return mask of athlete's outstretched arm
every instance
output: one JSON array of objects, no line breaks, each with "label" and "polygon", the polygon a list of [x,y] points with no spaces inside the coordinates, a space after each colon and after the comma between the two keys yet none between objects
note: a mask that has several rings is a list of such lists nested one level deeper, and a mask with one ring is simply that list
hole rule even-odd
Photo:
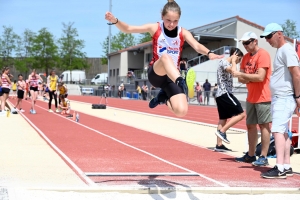
[{"label": "athlete's outstretched arm", "polygon": [[118,19],[110,12],[106,12],[105,17],[105,19],[111,23],[112,23],[121,31],[125,33],[144,33],[149,32],[152,36],[155,33],[158,27],[157,23],[151,24],[146,24],[139,26],[135,26],[129,25],[124,22],[123,22]]},{"label": "athlete's outstretched arm", "polygon": [[[210,50],[208,49],[203,45],[198,42],[188,30],[184,29],[183,30],[183,35],[185,40],[193,49],[199,53],[204,54],[202,55],[207,55]],[[224,57],[223,55],[219,55],[212,53],[211,52],[208,56],[210,60],[216,59],[220,59]]]}]

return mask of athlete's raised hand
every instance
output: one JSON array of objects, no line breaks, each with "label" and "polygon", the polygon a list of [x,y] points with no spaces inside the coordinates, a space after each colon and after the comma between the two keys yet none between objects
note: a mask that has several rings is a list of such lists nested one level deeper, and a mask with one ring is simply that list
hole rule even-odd
[{"label": "athlete's raised hand", "polygon": [[106,12],[105,17],[105,19],[111,23],[116,23],[117,20],[115,16],[110,12]]}]

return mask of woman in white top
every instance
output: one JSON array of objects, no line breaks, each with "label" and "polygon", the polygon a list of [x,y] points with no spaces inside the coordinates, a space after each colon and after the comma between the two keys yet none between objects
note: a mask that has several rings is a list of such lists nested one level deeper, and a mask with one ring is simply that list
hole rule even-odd
[{"label": "woman in white top", "polygon": [[38,95],[38,83],[39,81],[43,81],[43,79],[37,74],[35,69],[33,69],[31,75],[30,73],[28,80],[29,80],[30,92],[32,104],[31,102],[31,108],[30,113],[32,114],[36,114],[35,107],[36,100]]},{"label": "woman in white top", "polygon": [[11,83],[9,72],[10,71],[9,67],[5,67],[2,71],[1,78],[1,83],[2,91],[1,102],[0,115],[4,115],[5,107],[9,108],[7,115],[9,116],[10,110],[11,110],[10,106],[6,102],[9,96]]}]

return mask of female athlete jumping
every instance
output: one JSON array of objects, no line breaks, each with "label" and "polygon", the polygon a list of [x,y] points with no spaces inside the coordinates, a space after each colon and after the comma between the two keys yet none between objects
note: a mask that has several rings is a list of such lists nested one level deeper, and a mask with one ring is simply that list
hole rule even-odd
[{"label": "female athlete jumping", "polygon": [[184,42],[185,41],[199,53],[206,55],[211,59],[216,59],[224,57],[213,53],[197,41],[194,38],[190,32],[178,25],[181,13],[181,10],[178,4],[174,0],[170,0],[165,5],[162,11],[162,21],[157,23],[141,25],[142,26],[135,26],[129,25],[115,17],[112,13],[108,12],[105,15],[105,19],[108,20],[110,25],[115,24],[118,29],[125,33],[143,33],[148,32],[152,35],[153,49],[153,58],[149,65],[148,72],[148,78],[151,84],[155,87],[162,88],[158,95],[158,96],[152,99],[149,104],[149,108],[153,108],[160,104],[166,103],[171,111],[177,116],[181,117],[185,116],[188,110],[187,94],[190,93],[189,97],[194,91],[193,85],[195,80],[195,72],[187,74],[186,81],[181,77],[178,68]]}]

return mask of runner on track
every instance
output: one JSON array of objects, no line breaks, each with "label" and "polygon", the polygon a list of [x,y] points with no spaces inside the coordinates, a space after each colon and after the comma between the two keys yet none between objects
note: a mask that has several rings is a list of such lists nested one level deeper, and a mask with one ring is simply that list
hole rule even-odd
[{"label": "runner on track", "polygon": [[11,110],[10,106],[8,105],[7,100],[9,97],[11,81],[10,78],[12,77],[9,73],[10,69],[9,67],[5,67],[2,71],[1,76],[1,86],[2,88],[0,97],[1,99],[1,103],[0,114],[1,116],[5,115],[5,106],[10,110],[7,110],[7,117],[9,117]]},{"label": "runner on track", "polygon": [[[17,98],[18,98],[16,106],[14,107],[15,109],[16,110],[20,112],[24,112],[24,110],[22,108],[22,101],[24,97],[24,91],[26,86],[26,82],[23,80],[23,76],[20,74],[18,75],[17,90],[18,88],[17,94]],[[19,110],[17,109],[18,107],[19,105]]]},{"label": "runner on track", "polygon": [[66,98],[67,98],[68,94],[68,90],[66,84],[63,83],[65,82],[61,82],[59,83],[58,84],[59,98],[59,105],[61,102],[61,97]]},{"label": "runner on track", "polygon": [[32,114],[36,114],[35,108],[35,104],[37,99],[38,93],[38,80],[43,81],[41,77],[37,74],[35,69],[33,69],[31,74],[30,74],[28,78],[29,82],[31,99],[31,106],[30,113]]},{"label": "runner on track", "polygon": [[194,91],[193,85],[195,81],[195,72],[188,73],[186,78],[187,82],[181,77],[178,68],[184,42],[185,41],[199,53],[206,55],[211,59],[218,59],[224,57],[215,54],[197,41],[190,32],[178,25],[181,13],[181,10],[178,4],[174,0],[170,0],[165,5],[162,11],[162,21],[157,23],[147,24],[140,26],[131,26],[119,20],[110,12],[105,13],[105,19],[109,21],[109,25],[114,24],[120,30],[125,33],[144,33],[149,32],[153,39],[153,58],[149,65],[148,72],[148,78],[152,86],[162,88],[158,95],[158,96],[152,99],[149,104],[149,108],[153,108],[160,104],[166,103],[171,111],[177,116],[183,117],[187,114],[188,108],[187,96],[192,94]]},{"label": "runner on track", "polygon": [[47,79],[47,83],[49,90],[49,102],[48,104],[49,108],[49,112],[53,112],[53,110],[51,108],[52,103],[52,99],[54,98],[55,104],[56,112],[59,112],[57,103],[57,91],[58,79],[59,79],[54,70],[53,69]]}]

